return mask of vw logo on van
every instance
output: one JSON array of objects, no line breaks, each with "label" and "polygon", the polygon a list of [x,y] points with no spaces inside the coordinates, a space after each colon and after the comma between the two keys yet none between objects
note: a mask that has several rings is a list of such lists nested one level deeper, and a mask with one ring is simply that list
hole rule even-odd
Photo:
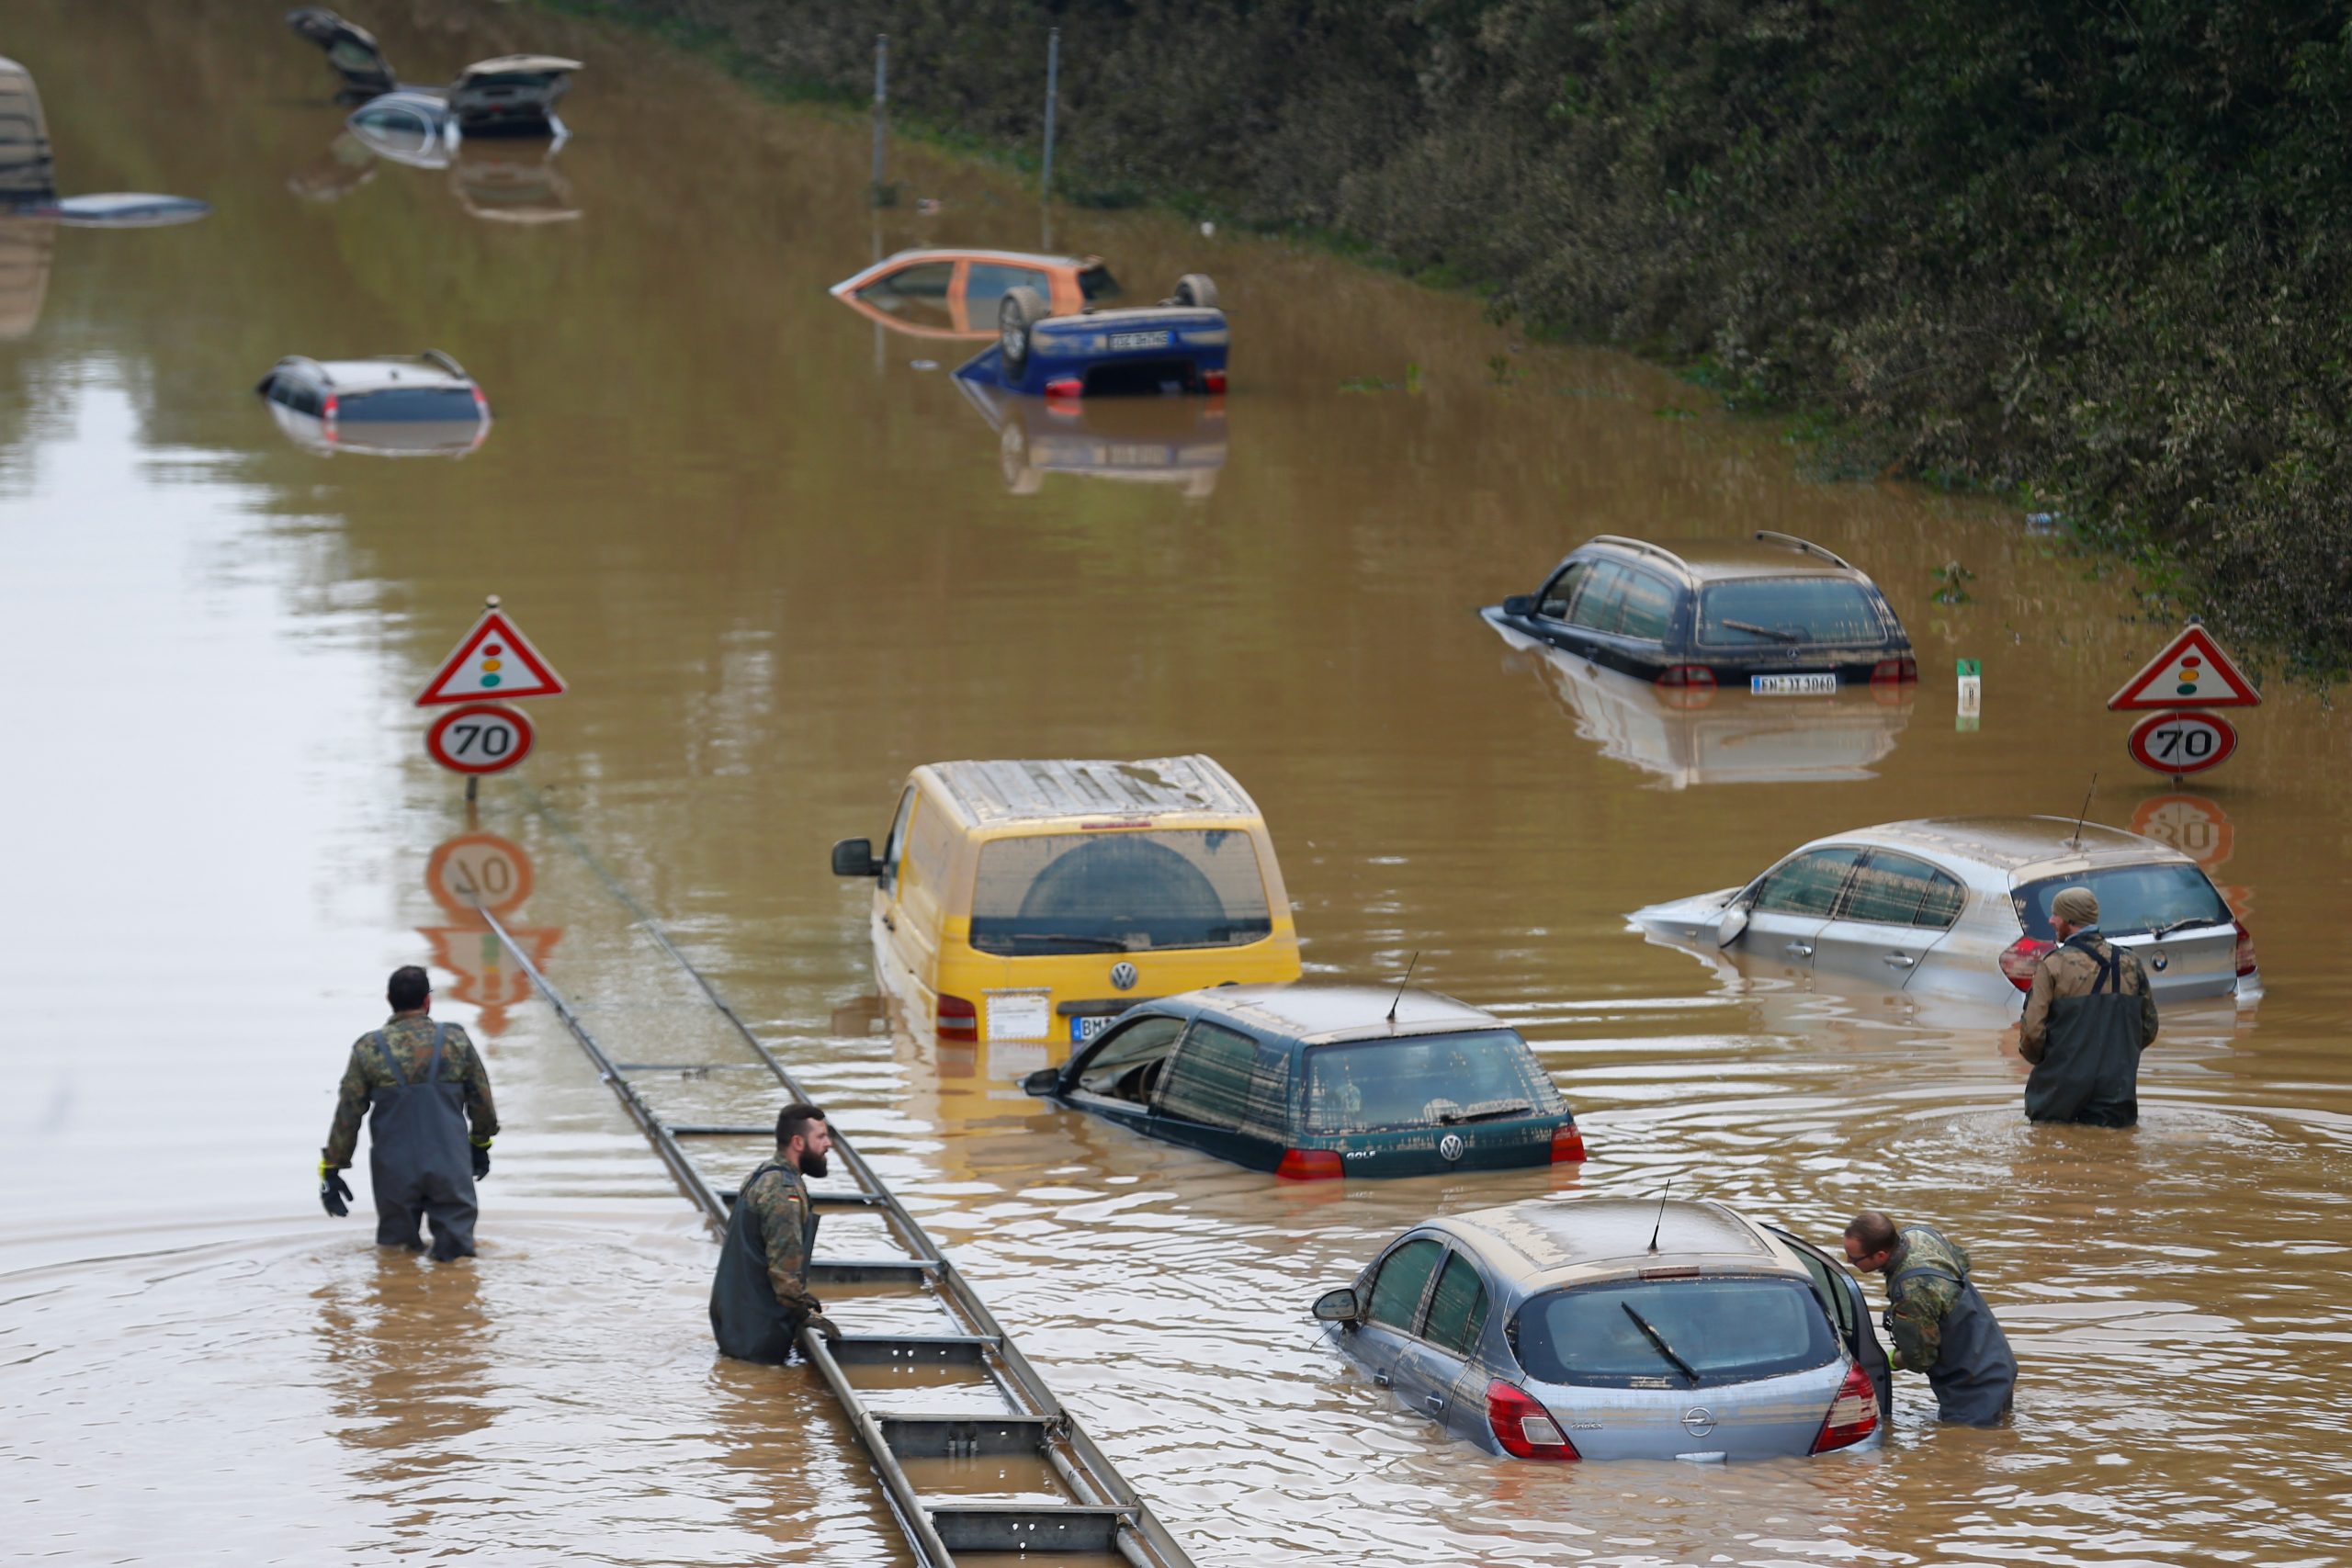
[{"label": "vw logo on van", "polygon": [[1113,966],[1110,972],[1110,982],[1114,988],[1120,991],[1131,990],[1137,983],[1139,977],[1137,968],[1130,962],[1123,960]]},{"label": "vw logo on van", "polygon": [[1693,1438],[1704,1438],[1715,1429],[1717,1422],[1712,1411],[1705,1406],[1694,1406],[1686,1411],[1681,1418],[1680,1424]]},{"label": "vw logo on van", "polygon": [[1458,1134],[1448,1133],[1442,1137],[1437,1147],[1442,1158],[1449,1162],[1458,1161],[1464,1154],[1465,1145],[1462,1137]]}]

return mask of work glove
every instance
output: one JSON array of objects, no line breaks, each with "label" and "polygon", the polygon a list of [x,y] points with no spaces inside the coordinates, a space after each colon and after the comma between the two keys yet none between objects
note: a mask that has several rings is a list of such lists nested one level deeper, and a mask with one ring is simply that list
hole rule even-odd
[{"label": "work glove", "polygon": [[322,1159],[319,1167],[321,1181],[319,1196],[326,1213],[333,1217],[348,1217],[348,1201],[353,1195],[340,1170],[331,1167]]},{"label": "work glove", "polygon": [[842,1329],[829,1317],[820,1313],[812,1316],[809,1321],[809,1325],[816,1328],[829,1345],[839,1343],[843,1337]]},{"label": "work glove", "polygon": [[476,1181],[486,1179],[491,1168],[491,1151],[489,1141],[475,1142],[471,1147],[471,1173]]}]

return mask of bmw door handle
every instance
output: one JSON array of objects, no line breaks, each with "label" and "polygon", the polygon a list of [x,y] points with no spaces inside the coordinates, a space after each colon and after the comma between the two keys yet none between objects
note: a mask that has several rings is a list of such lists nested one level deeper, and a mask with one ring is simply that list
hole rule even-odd
[{"label": "bmw door handle", "polygon": [[1424,1404],[1427,1410],[1432,1416],[1442,1415],[1446,1403],[1446,1395],[1441,1393],[1431,1393],[1424,1396]]},{"label": "bmw door handle", "polygon": [[1800,942],[1790,942],[1783,951],[1792,957],[1809,958],[1814,954],[1814,948],[1812,944]]},{"label": "bmw door handle", "polygon": [[1387,1372],[1375,1371],[1373,1374],[1373,1380],[1376,1386],[1384,1388],[1391,1387],[1393,1380]]},{"label": "bmw door handle", "polygon": [[1892,953],[1883,955],[1883,961],[1887,965],[1899,969],[1908,969],[1915,966],[1917,961],[1910,956],[1898,953]]}]

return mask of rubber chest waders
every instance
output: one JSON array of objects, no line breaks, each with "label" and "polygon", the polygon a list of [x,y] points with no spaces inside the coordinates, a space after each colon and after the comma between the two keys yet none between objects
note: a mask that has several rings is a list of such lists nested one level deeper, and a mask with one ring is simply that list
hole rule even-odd
[{"label": "rubber chest waders", "polygon": [[1928,1373],[1943,1421],[1985,1427],[1998,1422],[2010,1409],[2017,1373],[2015,1358],[1992,1312],[1964,1271],[1958,1274],[1939,1266],[1930,1264],[1905,1269],[1888,1280],[1889,1307],[1886,1326],[1891,1337],[1894,1306],[1905,1297],[1909,1280],[1928,1275],[1958,1283],[1958,1296],[1944,1320],[1939,1358]]},{"label": "rubber chest waders", "polygon": [[430,1060],[421,1082],[408,1083],[382,1030],[370,1036],[395,1083],[375,1089],[370,1100],[370,1174],[379,1216],[378,1245],[421,1247],[420,1221],[429,1218],[433,1228],[432,1254],[437,1260],[473,1255],[477,1209],[462,1085],[439,1078],[448,1024],[435,1024]]},{"label": "rubber chest waders", "polygon": [[744,1182],[732,1207],[711,1292],[710,1314],[713,1332],[721,1353],[734,1359],[780,1364],[787,1359],[807,1319],[786,1310],[776,1299],[769,1274],[765,1239],[751,1214],[751,1191],[764,1179],[786,1180],[800,1195],[803,1202],[803,1258],[812,1257],[819,1219],[797,1174],[772,1161],[761,1166]]},{"label": "rubber chest waders", "polygon": [[2141,1052],[2141,998],[2120,989],[2120,959],[2111,946],[2103,956],[2092,943],[2071,937],[2065,945],[2086,954],[2098,965],[2099,974],[2089,995],[2053,999],[2050,1010],[2044,1059],[2033,1066],[2025,1089],[2025,1110],[2030,1120],[2126,1128],[2137,1121],[2136,1081]]}]

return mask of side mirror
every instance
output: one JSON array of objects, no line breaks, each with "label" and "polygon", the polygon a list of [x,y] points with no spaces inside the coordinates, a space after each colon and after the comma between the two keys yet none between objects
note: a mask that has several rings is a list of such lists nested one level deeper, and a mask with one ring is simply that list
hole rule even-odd
[{"label": "side mirror", "polygon": [[1032,1072],[1022,1080],[1021,1086],[1025,1093],[1035,1096],[1046,1096],[1056,1092],[1059,1086],[1060,1068],[1047,1067]]},{"label": "side mirror", "polygon": [[841,840],[834,845],[831,852],[831,867],[833,874],[840,876],[878,877],[884,869],[881,863],[873,857],[871,840],[862,838]]},{"label": "side mirror", "polygon": [[1514,616],[1526,616],[1532,615],[1535,608],[1534,595],[1523,594],[1508,595],[1503,601],[1501,607],[1503,615]]},{"label": "side mirror", "polygon": [[1342,1287],[1327,1292],[1317,1300],[1312,1308],[1312,1316],[1321,1321],[1354,1324],[1363,1318],[1363,1305],[1355,1290],[1351,1287]]},{"label": "side mirror", "polygon": [[1715,934],[1718,949],[1727,947],[1744,932],[1749,921],[1749,908],[1744,902],[1736,901],[1724,909],[1717,923]]}]

